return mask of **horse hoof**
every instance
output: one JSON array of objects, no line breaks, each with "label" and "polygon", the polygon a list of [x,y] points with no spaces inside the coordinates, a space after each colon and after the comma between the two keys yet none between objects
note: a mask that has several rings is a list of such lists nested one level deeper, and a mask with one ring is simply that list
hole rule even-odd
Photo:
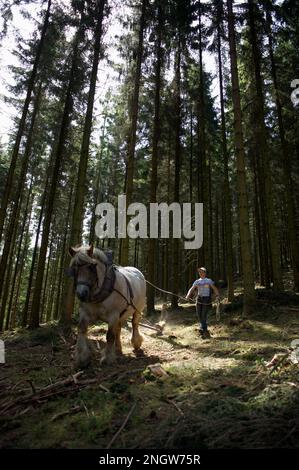
[{"label": "horse hoof", "polygon": [[76,360],[75,363],[75,369],[78,370],[85,369],[89,366],[91,362],[90,358],[83,360]]},{"label": "horse hoof", "polygon": [[144,350],[140,348],[138,349],[134,349],[133,352],[134,353],[136,357],[141,357],[145,356]]},{"label": "horse hoof", "polygon": [[142,335],[138,335],[131,339],[131,343],[133,347],[134,350],[139,350],[141,347],[143,342],[143,338],[144,339]]},{"label": "horse hoof", "polygon": [[103,356],[100,361],[100,364],[103,365],[111,365],[116,362],[116,357],[114,356]]},{"label": "horse hoof", "polygon": [[76,362],[75,365],[75,370],[79,370],[88,369],[86,368],[90,365],[90,361],[86,361],[84,362]]}]

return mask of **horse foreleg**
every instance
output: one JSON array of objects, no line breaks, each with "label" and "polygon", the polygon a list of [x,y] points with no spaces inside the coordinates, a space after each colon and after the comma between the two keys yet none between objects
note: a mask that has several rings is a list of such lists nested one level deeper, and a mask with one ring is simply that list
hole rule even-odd
[{"label": "horse foreleg", "polygon": [[87,367],[90,362],[91,356],[91,352],[89,347],[87,338],[87,334],[89,319],[86,313],[81,310],[80,309],[80,313],[78,329],[78,334],[75,355],[75,364],[77,368],[83,368]]},{"label": "horse foreleg", "polygon": [[116,325],[115,342],[115,346],[116,352],[119,356],[120,355],[122,354],[121,337],[121,328],[122,326],[121,321],[119,321],[117,327]]},{"label": "horse foreleg", "polygon": [[118,323],[117,324],[109,325],[106,337],[106,342],[107,342],[105,350],[102,358],[101,361],[102,365],[104,363],[111,364],[115,361],[116,357],[115,350],[115,344],[116,340]]},{"label": "horse foreleg", "polygon": [[132,324],[133,330],[131,341],[133,348],[136,350],[140,349],[143,341],[143,337],[140,333],[138,328],[141,315],[140,314],[136,309],[133,314]]}]

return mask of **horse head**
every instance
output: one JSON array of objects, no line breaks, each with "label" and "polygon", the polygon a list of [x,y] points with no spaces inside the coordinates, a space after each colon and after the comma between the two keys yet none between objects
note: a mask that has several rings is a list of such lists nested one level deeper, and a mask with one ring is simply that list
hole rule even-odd
[{"label": "horse head", "polygon": [[78,246],[69,248],[69,252],[72,257],[69,268],[66,273],[68,275],[74,279],[75,292],[78,298],[81,302],[88,302],[90,299],[94,290],[98,286],[97,266],[97,262],[93,255],[94,250],[92,245],[90,246]]},{"label": "horse head", "polygon": [[94,246],[82,246],[70,247],[69,252],[72,258],[66,274],[73,278],[77,297],[82,302],[90,302],[92,299],[94,294],[101,286],[105,276],[106,266],[112,264],[111,259],[101,250],[92,248]]}]

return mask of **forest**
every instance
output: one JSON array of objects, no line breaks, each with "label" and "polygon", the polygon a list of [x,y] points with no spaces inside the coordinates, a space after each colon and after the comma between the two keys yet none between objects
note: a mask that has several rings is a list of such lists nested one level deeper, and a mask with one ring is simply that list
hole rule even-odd
[{"label": "forest", "polygon": [[[1,0],[0,41],[0,108],[6,123],[0,133],[0,336],[6,357],[0,365],[0,448],[30,447],[61,448],[200,448],[235,447],[246,448],[299,447],[298,393],[299,333],[299,60],[299,3],[289,0]],[[115,365],[102,366],[99,359],[108,326],[99,322],[89,328],[89,341],[94,357],[88,370],[73,371],[80,309],[73,278],[67,276],[73,248],[83,246],[108,252],[116,266],[135,266],[146,278],[146,305],[140,322],[145,337],[143,354],[133,354],[129,342],[130,325],[123,325],[124,354]],[[137,202],[149,209],[149,204],[202,204],[202,246],[186,250],[183,237],[151,237],[149,232],[143,237],[98,237],[96,228],[99,221],[98,204],[109,203],[117,210],[120,195],[125,196],[127,206]],[[220,293],[212,298],[208,321],[211,337],[204,341],[198,334],[198,319],[193,301],[185,296],[198,276],[197,268],[204,267]],[[170,230],[176,225],[174,216],[169,218]],[[190,224],[197,229],[194,213]]]}]

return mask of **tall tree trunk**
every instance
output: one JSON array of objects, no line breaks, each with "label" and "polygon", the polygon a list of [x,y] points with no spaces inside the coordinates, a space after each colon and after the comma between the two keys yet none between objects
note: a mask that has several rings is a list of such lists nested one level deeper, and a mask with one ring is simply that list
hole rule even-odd
[{"label": "tall tree trunk", "polygon": [[[44,321],[48,322],[53,320],[53,310],[56,304],[56,298],[58,295],[57,270],[58,272],[60,259],[58,254],[60,250],[61,243],[58,243],[54,254],[54,258],[52,263],[53,267],[51,271],[51,275],[49,284],[49,288],[48,303],[47,307],[44,312],[46,317]],[[47,284],[45,281],[44,293],[46,292]],[[49,261],[50,263],[50,256]]]},{"label": "tall tree trunk", "polygon": [[[162,27],[163,21],[161,0],[158,1],[158,10],[157,14],[158,16],[156,36],[156,53],[155,76],[155,92],[154,113],[153,134],[152,151],[151,170],[150,193],[150,203],[155,203],[157,199],[157,190],[158,180],[157,176],[158,160],[158,149],[160,137],[160,102],[161,80],[162,54]],[[148,245],[148,279],[151,283],[155,283],[155,276],[156,254],[157,240],[150,237]],[[147,313],[155,311],[155,292],[153,286],[147,285]]]},{"label": "tall tree trunk", "polygon": [[48,308],[48,304],[52,302],[51,294],[49,293],[51,289],[51,278],[49,283],[49,274],[53,267],[52,265],[56,261],[51,262],[53,250],[54,238],[53,233],[50,240],[49,249],[49,254],[46,263],[45,267],[45,271],[43,283],[43,287],[41,299],[41,303],[43,306],[42,312],[41,312],[39,320],[41,322],[43,322],[43,315],[46,319],[46,321],[48,321],[47,316]]},{"label": "tall tree trunk", "polygon": [[208,203],[208,212],[209,216],[208,220],[208,224],[209,232],[208,230],[209,250],[209,256],[210,262],[209,267],[211,276],[214,276],[214,247],[213,240],[214,242],[213,229],[213,216],[212,193],[212,173],[211,150],[209,149],[208,153],[207,176],[207,189],[208,199],[207,197]]},{"label": "tall tree trunk", "polygon": [[265,286],[265,280],[266,276],[265,272],[264,251],[264,247],[263,243],[264,237],[262,239],[262,231],[261,226],[262,228],[260,209],[261,209],[259,201],[258,186],[258,182],[256,158],[256,154],[253,150],[253,158],[252,160],[253,164],[254,186],[254,207],[256,231],[256,244],[258,244],[258,251],[259,255],[258,260],[260,276],[260,284]]},{"label": "tall tree trunk", "polygon": [[198,149],[199,155],[200,174],[198,175],[200,188],[199,201],[203,203],[203,245],[199,250],[199,263],[206,266],[209,270],[211,266],[211,262],[209,250],[210,243],[209,236],[209,212],[208,208],[209,204],[209,197],[207,189],[208,187],[208,176],[206,156],[206,142],[205,109],[204,82],[203,57],[202,32],[202,6],[200,1],[198,2],[199,8],[198,14],[199,20],[198,32],[199,46],[199,88],[198,111],[198,127],[199,145]]},{"label": "tall tree trunk", "polygon": [[[163,277],[163,289],[169,291],[170,277],[169,263],[170,255],[170,246],[169,239],[165,238],[164,241],[164,254]],[[172,141],[172,137],[171,126],[169,126],[168,133],[168,147],[167,170],[167,204],[170,205],[171,193],[171,167]],[[163,300],[167,301],[167,294],[163,292]]]},{"label": "tall tree trunk", "polygon": [[[38,253],[38,245],[44,213],[45,209],[46,197],[48,191],[49,175],[46,179],[45,190],[42,197],[41,206],[39,217],[38,224],[36,231],[36,236],[30,270],[28,281],[26,297],[25,304],[23,309],[22,320],[22,325],[24,328],[27,324],[27,321],[29,317],[29,311],[32,289],[33,281]],[[51,164],[47,170],[50,171]]]},{"label": "tall tree trunk", "polygon": [[228,287],[228,301],[232,302],[234,298],[233,273],[233,257],[232,234],[231,198],[229,182],[228,161],[228,154],[226,132],[226,125],[224,105],[223,82],[222,62],[221,51],[221,37],[220,24],[218,24],[217,31],[217,52],[218,56],[219,78],[220,101],[221,119],[222,153],[223,157],[224,185],[223,183],[224,191],[224,201],[225,233],[226,255],[226,268]]},{"label": "tall tree trunk", "polygon": [[[69,221],[65,224],[65,250],[63,264],[62,282],[60,298],[61,298],[59,305],[59,320],[61,324],[64,324],[66,334],[70,332],[70,324],[65,322],[65,308],[67,292],[68,287],[67,276],[65,276],[65,269],[69,266],[69,262],[68,251],[67,247],[70,246],[69,239],[69,230],[71,222],[71,217],[73,202],[73,194],[75,190],[75,183],[72,182],[70,183],[71,189],[68,195],[69,204],[68,207],[68,211],[70,211],[68,217]],[[74,303],[75,308],[76,303]]]},{"label": "tall tree trunk", "polygon": [[[214,271],[214,275],[216,279],[220,279],[221,278],[220,267],[220,228],[219,207],[217,202],[216,201],[215,208],[215,254]],[[217,192],[215,196],[218,196]],[[220,197],[219,200],[221,200]]]},{"label": "tall tree trunk", "polygon": [[[6,305],[8,296],[11,277],[12,269],[8,269],[5,276],[3,280],[3,294],[1,298],[0,319],[0,331],[2,331],[4,324],[5,315],[6,309]],[[18,227],[15,223],[11,235],[11,243],[9,247],[9,251],[7,255],[9,256],[10,263],[12,267],[14,259],[15,251],[15,243],[18,231]],[[20,206],[18,206],[18,210],[16,216],[17,219],[19,219],[20,211]]]},{"label": "tall tree trunk", "polygon": [[[193,151],[193,114],[192,103],[191,101],[190,108],[190,144],[189,165],[189,200],[191,204],[193,201],[193,174],[194,170]],[[194,268],[193,264],[191,260],[193,255],[193,250],[189,252],[188,263],[188,286],[192,283]]]},{"label": "tall tree trunk", "polygon": [[[256,218],[259,224],[257,228],[259,235],[258,241],[259,245],[261,274],[261,284],[265,286],[268,290],[271,286],[271,279],[269,261],[269,254],[267,226],[266,214],[264,209],[265,205],[264,189],[263,184],[263,176],[264,170],[261,166],[256,147],[252,149],[252,160],[254,179],[255,200],[254,201],[256,216]],[[252,114],[252,122],[256,117]],[[251,126],[255,126],[254,122]]]},{"label": "tall tree trunk", "polygon": [[21,140],[24,133],[26,120],[28,112],[32,94],[34,87],[41,57],[44,46],[46,33],[48,28],[51,4],[52,0],[48,0],[48,4],[40,39],[37,49],[33,67],[28,82],[27,91],[25,100],[14,146],[9,170],[6,181],[0,212],[0,242],[2,237],[4,223],[12,189],[15,171]]},{"label": "tall tree trunk", "polygon": [[31,207],[31,213],[29,217],[29,221],[27,226],[25,239],[24,246],[19,265],[17,271],[17,287],[16,285],[14,300],[12,308],[10,329],[14,329],[16,325],[16,317],[18,305],[19,295],[21,287],[23,277],[23,273],[27,257],[28,250],[30,243],[30,224],[31,222],[33,209]]},{"label": "tall tree trunk", "polygon": [[[86,177],[91,133],[92,127],[92,120],[99,60],[100,56],[102,33],[102,27],[104,8],[106,0],[100,0],[97,4],[97,21],[94,38],[94,48],[93,61],[90,79],[87,107],[85,118],[83,136],[80,154],[80,158],[77,177],[77,182],[75,194],[75,201],[73,211],[70,238],[70,245],[80,244],[82,236],[82,225],[84,213],[84,204]],[[74,306],[74,299],[73,278],[68,278],[66,282],[67,290],[64,319],[66,323],[70,323]]]},{"label": "tall tree trunk", "polygon": [[[225,279],[227,278],[227,265],[226,261],[227,257],[226,234],[225,219],[225,203],[223,199],[222,200],[222,213],[221,230],[222,260],[221,266],[222,278]],[[233,257],[233,252],[232,255]]]},{"label": "tall tree trunk", "polygon": [[[102,161],[104,146],[104,140],[106,129],[106,117],[105,115],[103,126],[101,138],[100,143],[100,150],[99,154],[97,158],[97,165],[95,185],[95,192],[93,209],[91,218],[89,238],[89,243],[92,244],[95,242],[95,235],[96,217],[95,210],[96,212],[96,207],[100,202],[100,198],[101,192],[100,188],[101,180],[101,175]],[[112,184],[112,188],[116,187]],[[115,165],[114,167],[114,174],[115,172]],[[110,192],[109,190],[109,194],[111,194]]]},{"label": "tall tree trunk", "polygon": [[232,94],[234,117],[234,139],[236,156],[237,174],[238,208],[240,239],[244,289],[244,297],[243,314],[250,313],[252,307],[255,303],[254,279],[252,266],[251,245],[247,191],[244,144],[240,95],[239,81],[237,63],[237,57],[232,0],[227,0],[228,14],[228,19],[229,41],[231,69]]},{"label": "tall tree trunk", "polygon": [[255,23],[256,19],[256,5],[254,0],[248,0],[249,23],[252,53],[252,57],[254,68],[256,97],[255,104],[256,111],[255,112],[256,117],[254,131],[256,140],[256,144],[264,171],[263,172],[265,192],[265,202],[267,217],[267,226],[269,238],[271,264],[273,276],[273,287],[278,290],[283,290],[283,284],[280,264],[279,259],[279,245],[274,212],[273,197],[273,190],[271,174],[271,164],[269,156],[268,137],[265,122],[265,109],[261,71],[261,53],[259,47]]},{"label": "tall tree trunk", "polygon": [[[175,64],[175,85],[174,95],[175,133],[175,167],[173,201],[176,203],[180,203],[180,182],[181,160],[181,49],[182,47],[180,33],[179,33]],[[175,295],[172,296],[171,302],[172,308],[177,308],[178,304],[179,280],[180,280],[179,269],[179,252],[180,246],[178,238],[172,238],[172,257],[173,261],[172,264],[173,269],[172,282],[172,291]]]},{"label": "tall tree trunk", "polygon": [[13,235],[18,219],[17,214],[19,210],[21,195],[24,188],[30,155],[31,155],[32,143],[33,134],[37,115],[39,110],[41,93],[41,86],[40,86],[35,100],[34,107],[31,120],[30,128],[28,134],[23,160],[21,168],[21,172],[18,185],[14,197],[14,202],[9,222],[7,228],[5,232],[5,241],[2,255],[0,265],[0,297],[1,297],[4,284],[4,279],[7,268],[9,257],[9,253],[11,249],[13,242]]},{"label": "tall tree trunk", "polygon": [[[141,73],[141,68],[143,53],[143,48],[145,25],[147,0],[142,0],[138,42],[136,65],[134,83],[134,89],[130,107],[130,127],[128,139],[128,145],[126,171],[125,188],[127,206],[132,202],[134,170],[134,165],[136,141],[137,125],[139,106],[139,96]],[[124,265],[128,265],[129,247],[129,239],[127,236],[120,240],[120,264]]]},{"label": "tall tree trunk", "polygon": [[65,261],[67,257],[67,251],[66,249],[68,237],[68,229],[70,221],[71,212],[73,196],[74,185],[71,183],[71,189],[70,194],[68,200],[68,206],[66,218],[66,222],[62,238],[62,244],[60,257],[60,261],[58,273],[58,289],[55,303],[54,316],[54,320],[58,320],[60,312],[63,316],[63,310],[60,311],[61,302],[65,284],[66,278],[64,274],[64,267],[66,263]]},{"label": "tall tree trunk", "polygon": [[0,295],[2,299],[0,319],[0,332],[3,327],[3,323],[8,295],[8,291],[11,272],[7,267],[9,267],[9,259],[12,264],[12,258],[14,250],[14,246],[17,234],[18,227],[17,224],[19,218],[21,203],[21,194],[25,184],[26,174],[28,166],[29,158],[31,154],[33,132],[39,108],[41,92],[41,87],[39,87],[33,111],[23,159],[19,183],[14,198],[12,211],[10,215],[10,219],[5,234],[5,241],[1,258],[0,267]]},{"label": "tall tree trunk", "polygon": [[59,134],[57,146],[54,152],[54,163],[47,201],[47,208],[45,215],[43,226],[43,231],[38,262],[36,278],[34,289],[31,312],[30,322],[29,324],[30,328],[35,328],[39,326],[40,310],[41,297],[45,264],[50,228],[54,206],[54,201],[56,192],[56,188],[59,177],[60,167],[63,155],[65,151],[65,144],[67,139],[70,123],[73,106],[73,92],[76,79],[77,64],[79,57],[79,44],[83,35],[83,14],[82,14],[79,26],[74,39],[73,53],[72,62],[66,94],[63,114]]},{"label": "tall tree trunk", "polygon": [[194,169],[193,164],[194,166],[193,157],[193,113],[192,104],[191,102],[190,109],[190,143],[189,164],[189,199],[191,204],[193,200],[193,173]]},{"label": "tall tree trunk", "polygon": [[275,59],[273,50],[272,21],[271,13],[268,5],[266,5],[266,12],[268,39],[268,43],[272,77],[275,95],[275,99],[278,122],[279,134],[281,146],[283,167],[284,183],[286,195],[287,218],[288,232],[291,248],[291,257],[295,290],[299,292],[299,244],[296,233],[294,197],[292,188],[294,187],[291,175],[291,164],[289,156],[289,144],[286,138],[282,110],[282,106],[279,91]]},{"label": "tall tree trunk", "polygon": [[[12,306],[15,290],[16,281],[20,264],[22,247],[24,235],[25,235],[25,241],[27,238],[27,234],[29,230],[31,219],[32,207],[34,196],[32,198],[32,190],[33,178],[32,176],[28,192],[25,207],[24,213],[23,220],[20,233],[20,237],[18,241],[18,247],[14,269],[13,275],[11,283],[11,287],[10,298],[8,306],[7,313],[5,329],[8,329],[11,316]],[[5,303],[3,298],[2,307],[5,311]],[[29,214],[29,221],[28,218],[28,212]],[[25,228],[27,224],[27,229]]]}]

